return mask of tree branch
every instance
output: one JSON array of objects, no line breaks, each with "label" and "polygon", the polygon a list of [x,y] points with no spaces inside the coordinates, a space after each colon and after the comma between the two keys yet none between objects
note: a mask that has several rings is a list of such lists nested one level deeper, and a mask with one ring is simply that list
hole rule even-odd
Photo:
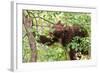
[{"label": "tree branch", "polygon": [[[49,22],[47,23],[56,24],[43,18],[39,16],[37,17],[34,16],[34,18],[39,18],[44,19],[42,20]],[[27,12],[30,13],[33,15],[35,15],[31,12]]]}]

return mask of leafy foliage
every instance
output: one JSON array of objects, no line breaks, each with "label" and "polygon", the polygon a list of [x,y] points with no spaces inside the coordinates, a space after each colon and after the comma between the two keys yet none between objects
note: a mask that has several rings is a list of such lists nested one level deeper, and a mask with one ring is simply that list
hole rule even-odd
[{"label": "leafy foliage", "polygon": [[83,51],[87,51],[91,48],[90,44],[91,46],[90,39],[89,37],[82,38],[78,37],[74,37],[71,43],[68,44],[68,47],[72,49],[76,49],[74,50],[79,51],[85,50]]},{"label": "leafy foliage", "polygon": [[44,61],[42,62],[47,61],[61,61],[66,59],[66,56],[63,49],[62,45],[58,43],[57,43],[53,44],[53,45],[49,47],[45,45],[40,44],[37,45],[39,46],[40,45],[42,47],[40,48],[41,47],[37,48],[38,50],[38,60],[39,62]]}]

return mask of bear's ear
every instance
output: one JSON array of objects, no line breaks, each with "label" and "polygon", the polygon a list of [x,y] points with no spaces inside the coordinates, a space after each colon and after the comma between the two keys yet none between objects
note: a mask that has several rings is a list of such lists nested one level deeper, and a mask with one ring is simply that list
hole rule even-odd
[{"label": "bear's ear", "polygon": [[62,25],[61,20],[60,20],[54,25],[58,25],[63,26],[63,23]]},{"label": "bear's ear", "polygon": [[60,19],[57,23],[57,24],[61,24],[61,20]]},{"label": "bear's ear", "polygon": [[58,29],[60,28],[61,29],[65,28],[64,27],[64,25],[62,24],[60,20],[51,28]]}]

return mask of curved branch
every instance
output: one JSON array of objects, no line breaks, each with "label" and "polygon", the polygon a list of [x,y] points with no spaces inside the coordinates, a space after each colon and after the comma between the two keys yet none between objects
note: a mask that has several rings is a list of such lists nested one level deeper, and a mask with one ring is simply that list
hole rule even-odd
[{"label": "curved branch", "polygon": [[[49,22],[47,23],[56,24],[52,22],[41,17],[40,16],[36,17],[34,15],[34,18],[39,18],[44,19],[42,20]],[[30,14],[35,15],[31,12],[28,13],[32,13]]]},{"label": "curved branch", "polygon": [[44,19],[42,20],[49,22],[47,23],[56,24],[52,22],[43,18],[39,16],[34,18],[39,18]]}]

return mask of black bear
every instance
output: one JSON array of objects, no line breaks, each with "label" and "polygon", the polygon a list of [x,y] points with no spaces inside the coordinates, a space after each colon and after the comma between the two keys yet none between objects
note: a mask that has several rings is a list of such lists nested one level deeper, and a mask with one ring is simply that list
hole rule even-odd
[{"label": "black bear", "polygon": [[88,34],[87,31],[83,30],[83,28],[79,26],[75,25],[71,26],[67,26],[63,27],[65,26],[60,22],[62,21],[58,21],[53,27],[54,28],[53,35],[54,36],[53,39],[55,42],[59,42],[58,41],[64,46],[69,43],[70,43],[73,37],[77,36],[81,37],[85,37],[89,35]]}]

